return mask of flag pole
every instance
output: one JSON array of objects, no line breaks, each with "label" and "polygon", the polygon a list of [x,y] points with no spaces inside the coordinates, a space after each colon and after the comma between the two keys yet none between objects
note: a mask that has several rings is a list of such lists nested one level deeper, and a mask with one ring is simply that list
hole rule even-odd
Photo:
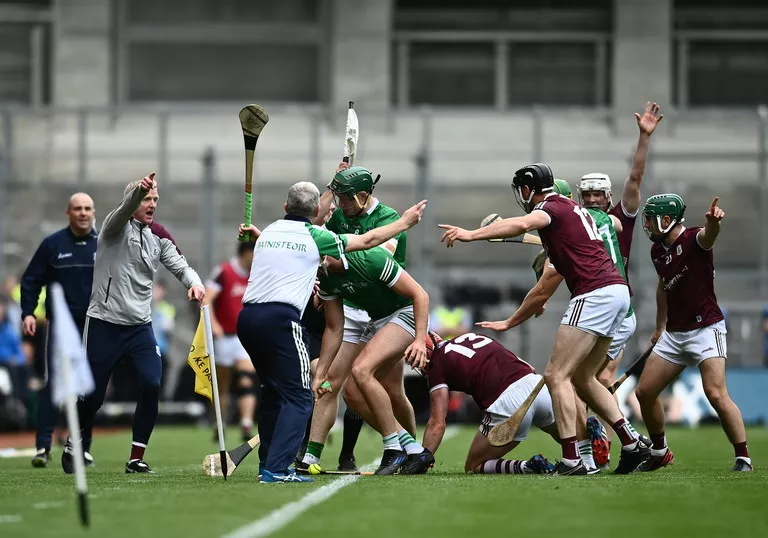
[{"label": "flag pole", "polygon": [[89,527],[89,515],[87,497],[87,485],[80,427],[71,375],[70,354],[61,346],[61,339],[54,333],[54,342],[56,346],[56,354],[59,360],[57,366],[60,366],[64,385],[66,398],[65,402],[68,426],[74,454],[73,455],[75,471],[75,487],[78,499],[81,524],[85,527]]},{"label": "flag pole", "polygon": [[222,419],[215,361],[211,319],[210,316],[209,304],[201,307],[203,315],[206,348],[209,356],[212,379],[212,383],[213,401],[217,426],[220,452],[219,451],[222,474],[226,482],[228,472],[227,468],[226,451],[223,423]]}]

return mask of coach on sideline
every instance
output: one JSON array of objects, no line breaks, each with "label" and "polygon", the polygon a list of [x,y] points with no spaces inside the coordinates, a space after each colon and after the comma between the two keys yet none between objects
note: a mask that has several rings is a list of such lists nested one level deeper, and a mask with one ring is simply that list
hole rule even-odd
[{"label": "coach on sideline", "polygon": [[[312,293],[318,268],[323,257],[330,256],[341,260],[346,265],[344,253],[375,247],[416,225],[420,220],[426,205],[425,200],[408,209],[399,220],[361,235],[338,235],[310,223],[318,215],[319,191],[313,183],[299,181],[289,189],[285,206],[286,216],[268,226],[261,233],[254,227],[240,227],[241,234],[247,230],[253,238],[259,236],[255,246],[249,281],[243,299],[243,308],[238,317],[238,336],[250,356],[262,382],[262,396],[258,424],[260,439],[259,456],[262,483],[283,482],[312,482],[312,478],[298,475],[289,467],[298,452],[313,406],[309,355],[305,330],[301,323],[302,314]],[[333,357],[338,350],[326,350],[327,342],[325,338],[321,350]],[[328,325],[325,331],[342,331],[344,327]]]},{"label": "coach on sideline", "polygon": [[[153,221],[158,201],[157,186],[152,173],[140,181],[134,181],[125,188],[123,201],[104,220],[98,239],[92,291],[84,333],[84,342],[96,389],[77,405],[85,451],[89,451],[94,417],[103,402],[108,382],[114,366],[123,358],[130,360],[137,371],[140,387],[133,423],[133,433],[130,457],[125,467],[125,473],[153,473],[143,460],[144,452],[157,419],[162,362],[151,324],[152,289],[160,262],[188,289],[188,296],[191,301],[201,301],[205,294],[201,279],[189,265],[166,229]],[[62,456],[62,467],[67,474],[75,471],[69,441]]]},{"label": "coach on sideline", "polygon": [[[20,305],[22,312],[23,332],[25,336],[34,337],[37,331],[35,311],[43,287],[55,282],[61,283],[66,303],[79,330],[83,332],[93,279],[93,271],[97,241],[97,236],[94,226],[94,202],[87,193],[76,193],[70,197],[66,211],[70,225],[44,238],[22,276],[20,288]],[[44,376],[45,384],[38,394],[36,429],[36,453],[32,460],[33,467],[46,467],[50,458],[52,436],[58,415],[58,410],[51,400],[52,359],[51,347],[53,340],[49,332],[44,353]],[[51,304],[52,296],[47,294],[46,315],[48,319],[48,332],[51,331],[52,309]],[[91,454],[85,453],[86,464],[92,464]]]}]

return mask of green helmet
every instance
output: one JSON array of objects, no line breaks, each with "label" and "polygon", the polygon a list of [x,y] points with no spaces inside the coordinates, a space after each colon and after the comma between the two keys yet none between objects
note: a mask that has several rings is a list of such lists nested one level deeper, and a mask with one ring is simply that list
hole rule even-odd
[{"label": "green helmet", "polygon": [[381,176],[379,176],[374,180],[370,171],[363,167],[359,166],[354,166],[347,169],[337,172],[332,180],[327,187],[336,194],[340,194],[352,196],[359,192],[363,192],[372,193],[375,185]]},{"label": "green helmet", "polygon": [[[644,227],[645,232],[651,240],[658,242],[663,240],[677,224],[684,222],[684,214],[686,207],[681,197],[676,194],[669,193],[656,195],[649,197],[643,209],[642,213],[646,220]],[[647,218],[656,222],[661,235],[655,235],[653,229],[647,226]],[[667,227],[662,227],[662,217],[669,216],[672,220]]]},{"label": "green helmet", "polygon": [[564,180],[560,179],[554,179],[554,191],[559,194],[573,200],[573,196],[571,188],[568,182]]}]

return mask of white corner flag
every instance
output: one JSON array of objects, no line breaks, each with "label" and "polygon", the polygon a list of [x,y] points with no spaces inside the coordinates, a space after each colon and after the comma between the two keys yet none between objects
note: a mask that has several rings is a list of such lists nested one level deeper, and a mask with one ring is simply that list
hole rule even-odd
[{"label": "white corner flag", "polygon": [[95,385],[80,335],[65,299],[64,293],[60,284],[54,283],[49,286],[49,292],[52,296],[53,376],[48,377],[52,385],[51,390],[52,398],[55,405],[66,404],[67,421],[74,454],[75,478],[76,491],[78,496],[80,516],[82,526],[88,526],[89,522],[87,504],[87,487],[79,422],[76,405],[77,396],[92,393]]}]

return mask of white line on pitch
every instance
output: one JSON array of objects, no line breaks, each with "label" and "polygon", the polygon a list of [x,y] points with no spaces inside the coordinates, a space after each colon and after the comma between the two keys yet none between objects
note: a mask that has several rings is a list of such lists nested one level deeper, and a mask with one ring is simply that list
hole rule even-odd
[{"label": "white line on pitch", "polygon": [[15,514],[0,514],[0,523],[18,523],[22,521],[22,519],[21,515]]},{"label": "white line on pitch", "polygon": [[[346,475],[331,482],[313,491],[299,499],[274,510],[265,516],[233,531],[223,536],[222,538],[258,538],[270,535],[286,526],[311,508],[327,500],[345,487],[358,481],[361,475]],[[443,442],[447,441],[458,433],[458,428],[448,427],[443,438]],[[379,458],[365,467],[373,467],[379,462]]]}]

